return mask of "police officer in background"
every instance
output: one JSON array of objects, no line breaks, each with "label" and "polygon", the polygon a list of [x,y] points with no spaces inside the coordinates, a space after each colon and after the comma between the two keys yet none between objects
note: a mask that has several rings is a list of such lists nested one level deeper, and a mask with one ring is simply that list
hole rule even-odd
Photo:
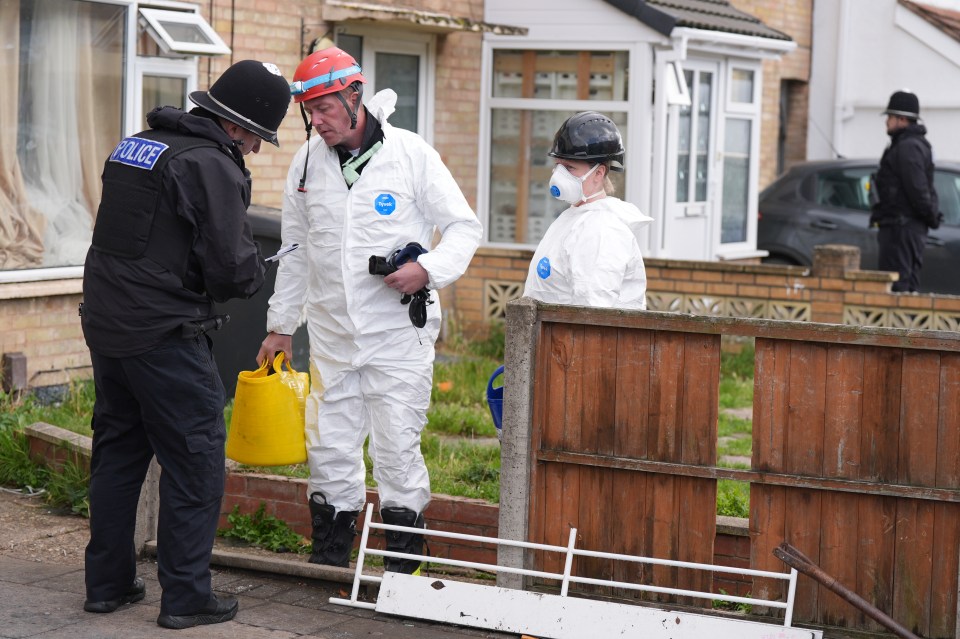
[{"label": "police officer in background", "polygon": [[262,139],[278,146],[277,132],[290,102],[289,85],[275,65],[249,60],[234,63],[208,90],[191,93],[190,100],[198,106],[188,113],[173,107],[159,107],[146,116],[150,129],[122,140],[104,164],[102,197],[84,270],[81,322],[92,360],[96,394],[92,423],[93,441],[90,487],[90,540],[85,552],[86,612],[108,613],[145,597],[145,582],[137,576],[134,538],[139,492],[154,454],[161,468],[158,540],[158,578],[163,591],[157,624],[171,629],[223,622],[236,616],[237,600],[212,594],[209,565],[224,486],[224,392],[206,332],[224,321],[215,315],[214,302],[251,297],[264,283],[265,266],[245,215],[251,199],[251,181],[243,156],[259,151]]},{"label": "police officer in background", "polygon": [[891,140],[882,157],[876,179],[878,203],[872,207],[871,224],[878,226],[879,270],[899,272],[899,280],[893,283],[892,290],[899,292],[917,292],[928,228],[937,229],[942,220],[933,180],[934,170],[931,145],[925,138],[927,130],[919,121],[919,102],[916,95],[908,91],[896,91],[891,96],[885,111],[887,132]]}]

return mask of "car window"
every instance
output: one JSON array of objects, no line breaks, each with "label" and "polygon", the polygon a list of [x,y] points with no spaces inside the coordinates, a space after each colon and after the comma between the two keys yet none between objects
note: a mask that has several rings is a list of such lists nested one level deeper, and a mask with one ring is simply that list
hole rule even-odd
[{"label": "car window", "polygon": [[950,226],[960,226],[960,175],[945,171],[935,171],[934,180],[934,185],[938,195],[939,203],[939,207],[944,216],[944,224]]},{"label": "car window", "polygon": [[870,207],[868,195],[870,167],[825,170],[817,174],[815,202],[821,205],[869,211]]}]

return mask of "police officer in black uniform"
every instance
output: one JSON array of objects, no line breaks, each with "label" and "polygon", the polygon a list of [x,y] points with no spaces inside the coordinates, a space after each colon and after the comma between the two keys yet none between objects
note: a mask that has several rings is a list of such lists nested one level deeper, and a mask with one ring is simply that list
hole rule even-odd
[{"label": "police officer in black uniform", "polygon": [[899,272],[899,280],[893,284],[892,291],[914,292],[918,289],[928,228],[938,228],[942,219],[933,180],[934,168],[931,146],[925,137],[927,130],[919,121],[919,102],[916,95],[907,91],[893,92],[885,112],[887,133],[892,139],[881,159],[876,179],[878,202],[873,208],[871,223],[878,226],[879,270]]},{"label": "police officer in black uniform", "polygon": [[245,215],[251,196],[250,172],[244,166],[244,155],[259,151],[261,139],[277,145],[277,133],[290,101],[289,85],[274,65],[246,59],[229,67],[209,89],[189,95],[197,106],[188,113],[172,107],[159,107],[146,116],[150,129],[122,140],[104,164],[102,198],[84,271],[81,323],[92,361],[96,393],[90,487],[90,541],[86,549],[86,611],[108,613],[145,597],[144,581],[136,575],[134,536],[139,492],[154,454],[161,468],[158,533],[158,578],[163,591],[158,625],[174,629],[232,620],[238,609],[237,600],[213,595],[209,565],[224,487],[224,391],[206,331],[217,328],[227,318],[215,316],[214,303],[253,295],[264,282],[265,265]]}]

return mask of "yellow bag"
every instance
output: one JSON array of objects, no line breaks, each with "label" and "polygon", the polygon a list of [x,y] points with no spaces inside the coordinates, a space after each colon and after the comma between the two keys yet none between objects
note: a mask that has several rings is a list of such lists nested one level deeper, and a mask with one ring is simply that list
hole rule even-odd
[{"label": "yellow bag", "polygon": [[288,362],[283,370],[284,355],[281,351],[271,364],[266,360],[256,371],[243,371],[239,372],[230,429],[226,444],[226,456],[240,463],[256,466],[275,466],[302,463],[307,460],[304,427],[304,414],[306,397],[309,391],[309,377],[307,373],[297,373]]}]

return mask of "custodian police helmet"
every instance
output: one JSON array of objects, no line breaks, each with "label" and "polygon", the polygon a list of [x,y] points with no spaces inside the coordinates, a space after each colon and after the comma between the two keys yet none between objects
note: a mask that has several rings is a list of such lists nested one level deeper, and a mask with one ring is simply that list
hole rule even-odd
[{"label": "custodian police helmet", "polygon": [[896,115],[905,117],[915,120],[919,119],[919,100],[915,94],[907,90],[901,90],[893,93],[890,98],[886,109],[882,115]]},{"label": "custodian police helmet", "polygon": [[275,65],[252,60],[244,60],[230,66],[208,90],[192,92],[189,97],[192,102],[212,113],[238,125],[278,147],[277,131],[286,113],[290,100],[289,85]]},{"label": "custodian police helmet", "polygon": [[556,158],[595,162],[610,162],[610,170],[623,171],[624,149],[620,134],[614,122],[608,117],[596,111],[588,111],[575,114],[567,119],[556,133],[552,147],[548,155]]}]

